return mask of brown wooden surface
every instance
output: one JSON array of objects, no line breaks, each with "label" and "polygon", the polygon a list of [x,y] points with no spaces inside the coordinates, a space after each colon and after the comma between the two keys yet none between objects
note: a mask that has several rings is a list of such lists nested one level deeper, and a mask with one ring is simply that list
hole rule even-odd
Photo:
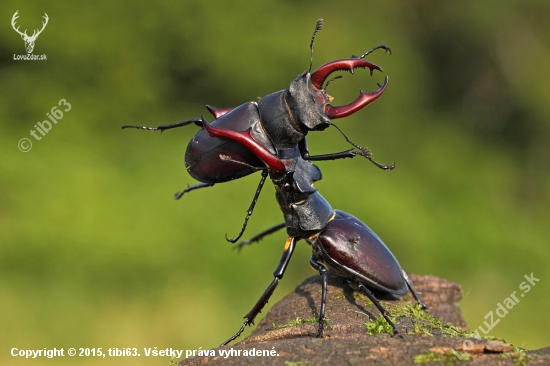
[{"label": "brown wooden surface", "polygon": [[[249,337],[235,344],[220,348],[227,351],[241,352],[241,356],[223,357],[216,348],[216,357],[196,357],[181,361],[180,365],[326,365],[419,365],[414,362],[416,356],[428,354],[441,361],[429,364],[515,365],[525,357],[516,353],[512,346],[497,340],[469,339],[472,343],[464,343],[467,338],[453,338],[434,331],[432,336],[414,333],[414,318],[397,318],[397,326],[403,338],[386,334],[368,335],[365,323],[381,315],[370,301],[352,289],[345,280],[334,275],[329,275],[326,316],[332,329],[326,330],[322,339],[315,338],[318,325],[314,322],[277,329],[273,325],[280,326],[298,318],[307,319],[318,316],[321,293],[320,276],[311,277],[298,286],[295,291],[287,296],[274,306]],[[410,274],[411,279],[429,307],[429,313],[443,321],[466,329],[466,324],[462,317],[458,303],[462,297],[462,291],[459,285],[433,276],[418,276]],[[528,365],[550,365],[550,348],[529,352]],[[393,296],[374,293],[384,306],[401,305],[413,302],[411,294],[399,298]],[[242,356],[244,350],[248,353],[254,350],[273,350],[278,356],[269,357],[255,356]]]}]

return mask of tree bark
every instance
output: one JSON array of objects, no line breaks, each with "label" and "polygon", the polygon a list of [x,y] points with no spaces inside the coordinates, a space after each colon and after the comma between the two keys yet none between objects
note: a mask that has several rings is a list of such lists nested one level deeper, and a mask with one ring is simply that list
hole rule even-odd
[{"label": "tree bark", "polygon": [[[550,365],[550,348],[533,351],[518,350],[500,340],[476,339],[464,332],[457,335],[456,331],[467,330],[458,305],[462,297],[462,290],[459,285],[437,277],[409,275],[428,307],[428,312],[436,318],[429,321],[410,314],[406,316],[396,316],[396,324],[401,336],[392,336],[386,333],[369,335],[365,323],[380,317],[380,312],[365,296],[352,289],[345,279],[329,273],[326,314],[331,329],[325,329],[323,338],[316,338],[318,327],[317,321],[321,298],[321,276],[310,277],[273,307],[248,338],[237,343],[209,351],[216,356],[194,357],[181,361],[178,365],[293,365],[297,366],[318,365],[358,365],[374,363],[378,365],[416,365],[424,363],[453,365],[462,362],[475,365],[529,365]],[[402,297],[379,293],[374,294],[390,312],[399,311],[407,305],[414,305],[414,299],[410,293]],[[438,323],[437,319],[444,323],[450,323],[458,328]]]}]

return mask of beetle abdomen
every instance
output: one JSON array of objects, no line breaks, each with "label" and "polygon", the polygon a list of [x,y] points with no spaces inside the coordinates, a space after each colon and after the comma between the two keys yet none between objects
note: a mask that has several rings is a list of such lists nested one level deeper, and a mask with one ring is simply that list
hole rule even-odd
[{"label": "beetle abdomen", "polygon": [[[221,183],[240,178],[256,171],[253,167],[264,167],[265,165],[255,154],[239,143],[226,139],[211,137],[206,130],[201,129],[188,144],[185,159],[186,168],[192,177],[204,183]],[[256,103],[248,102],[236,108],[212,122],[212,126],[237,131],[245,131],[258,125],[259,115]]]},{"label": "beetle abdomen", "polygon": [[326,228],[313,243],[314,255],[318,261],[324,263],[334,272],[344,277],[350,277],[370,287],[398,295],[404,295],[409,291],[402,273],[401,267],[392,253],[377,235],[365,224],[355,217],[337,209],[335,218],[329,222]]}]

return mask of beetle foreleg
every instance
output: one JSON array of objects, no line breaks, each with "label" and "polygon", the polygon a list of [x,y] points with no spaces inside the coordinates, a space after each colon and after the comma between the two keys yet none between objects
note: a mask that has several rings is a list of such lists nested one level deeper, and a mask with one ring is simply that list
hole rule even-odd
[{"label": "beetle foreleg", "polygon": [[411,292],[418,303],[421,307],[422,310],[427,311],[428,307],[421,298],[420,295],[415,288],[413,282],[404,270],[402,270],[403,276]]},{"label": "beetle foreleg", "polygon": [[168,125],[161,125],[157,127],[152,127],[132,125],[124,125],[123,124],[122,129],[131,128],[141,129],[153,131],[159,131],[163,132],[165,130],[180,127],[186,126],[190,124],[194,124],[201,127],[203,126],[202,121],[204,121],[200,118],[196,118],[194,119],[188,120]]},{"label": "beetle foreleg", "polygon": [[322,277],[322,288],[321,303],[321,307],[319,313],[319,326],[317,336],[317,338],[322,338],[323,334],[325,317],[326,295],[327,291],[327,269],[322,265],[316,261],[312,256],[310,260],[310,263],[314,269],[316,269]]},{"label": "beetle foreleg", "polygon": [[354,153],[352,149],[336,153],[316,155],[311,156],[308,150],[307,143],[305,138],[299,142],[299,149],[301,157],[305,160],[312,161],[316,161],[333,160],[347,158],[353,158],[358,153]]},{"label": "beetle foreleg", "polygon": [[291,237],[287,239],[281,259],[276,269],[273,274],[274,278],[252,309],[245,317],[245,321],[240,329],[237,333],[220,345],[220,347],[226,345],[241,335],[247,325],[253,324],[255,318],[261,311],[267,303],[284,274],[292,256],[297,241],[296,237]]},{"label": "beetle foreleg", "polygon": [[393,331],[393,335],[398,335],[402,337],[399,333],[396,326],[391,320],[389,317],[389,313],[388,312],[380,303],[368,288],[363,285],[362,283],[358,282],[356,282],[358,289],[366,295],[373,303],[378,309],[381,313],[388,324],[392,327]]},{"label": "beetle foreleg", "polygon": [[356,144],[352,141],[349,138],[338,126],[333,123],[332,124],[344,137],[348,143],[349,143],[357,149],[360,151],[352,151],[353,154],[362,156],[366,158],[378,167],[385,170],[393,170],[395,167],[395,163],[392,163],[392,165],[387,165],[381,164],[374,160],[374,159],[370,150],[366,147],[362,147]]},{"label": "beetle foreleg", "polygon": [[334,160],[348,158],[352,158],[356,156],[362,156],[366,158],[378,167],[385,170],[392,170],[395,166],[395,162],[391,165],[384,165],[376,162],[372,156],[372,154],[368,148],[359,146],[353,142],[333,123],[331,124],[340,131],[340,133],[347,139],[345,140],[360,151],[356,151],[351,149],[335,153],[324,154],[316,155],[311,156],[307,148],[307,144],[305,138],[300,141],[299,145],[301,156],[304,160],[313,161],[319,161]]},{"label": "beetle foreleg", "polygon": [[226,240],[232,243],[234,243],[238,241],[243,234],[246,228],[247,224],[248,221],[253,212],[254,208],[264,184],[268,174],[268,170],[263,170],[262,173],[262,177],[260,181],[255,194],[252,202],[247,212],[247,216],[246,216],[242,226],[241,230],[237,236],[233,238],[228,238],[227,235],[225,236]]},{"label": "beetle foreleg", "polygon": [[305,160],[312,161],[319,161],[334,160],[346,158],[352,158],[359,154],[351,149],[345,151],[334,153],[326,154],[314,155],[312,156],[308,153],[303,156],[304,161]]}]

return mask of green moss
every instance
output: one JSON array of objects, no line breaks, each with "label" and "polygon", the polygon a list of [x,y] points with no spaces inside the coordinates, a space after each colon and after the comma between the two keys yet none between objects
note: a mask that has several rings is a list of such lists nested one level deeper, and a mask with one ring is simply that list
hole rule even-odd
[{"label": "green moss", "polygon": [[422,326],[420,323],[414,323],[414,333],[417,334],[423,334],[433,337],[435,336],[427,330],[426,327]]},{"label": "green moss", "polygon": [[[368,334],[372,335],[385,333],[392,334],[393,334],[393,329],[390,324],[386,321],[382,314],[380,317],[372,320],[368,322],[364,323],[366,325]],[[391,321],[395,323],[395,318],[390,317]]]},{"label": "green moss", "polygon": [[444,363],[448,366],[453,366],[456,362],[463,361],[467,361],[471,359],[471,354],[463,354],[460,359],[457,355],[456,351],[450,350],[444,353],[438,353],[426,351],[425,353],[418,355],[414,357],[414,362],[419,364],[433,362],[439,362]]},{"label": "green moss", "polygon": [[406,317],[412,320],[415,334],[425,334],[433,337],[435,332],[454,338],[462,337],[467,338],[474,337],[474,333],[462,329],[450,323],[444,323],[440,320],[432,315],[422,310],[420,306],[416,303],[413,307],[409,304],[401,305],[387,306],[386,308],[392,317],[399,318]]},{"label": "green moss", "polygon": [[292,361],[285,361],[285,365],[288,366],[310,366],[311,364],[310,362],[306,361],[290,362]]},{"label": "green moss", "polygon": [[513,352],[506,352],[501,354],[499,358],[511,358],[511,359],[515,366],[527,366],[531,357],[532,356],[527,355],[523,350],[515,346],[514,347],[515,351]]},{"label": "green moss", "polygon": [[[317,323],[319,322],[319,318],[313,316],[313,317],[306,319],[297,318],[288,322],[288,323],[280,325],[277,325],[273,322],[271,322],[272,327],[275,329],[279,329],[296,326],[299,325],[309,323]],[[332,328],[329,323],[328,323],[330,319],[325,317],[324,320],[325,326],[327,330],[332,330]]]},{"label": "green moss", "polygon": [[[408,334],[423,334],[433,337],[438,334],[454,338],[480,338],[490,340],[498,340],[506,343],[504,339],[492,336],[479,336],[478,334],[465,330],[450,323],[444,323],[439,319],[421,309],[419,304],[412,305],[408,304],[404,305],[401,304],[397,305],[384,305],[389,314],[390,318],[395,324],[399,324],[399,318],[407,318],[411,320],[413,328],[408,330]],[[393,331],[391,327],[385,320],[381,314],[380,317],[365,323],[367,330],[370,335],[385,333],[392,334]],[[517,356],[518,360],[522,360],[528,356],[523,353],[524,356]],[[520,349],[518,347],[515,353],[519,354]]]},{"label": "green moss", "polygon": [[[492,336],[479,336],[475,333],[464,330],[450,323],[444,323],[430,314],[422,310],[418,304],[412,306],[408,304],[406,305],[393,305],[386,306],[392,320],[405,317],[411,319],[413,324],[414,334],[425,334],[433,337],[435,332],[453,338],[481,338],[489,340],[498,340],[504,342],[506,340]],[[414,357],[414,363],[440,362],[451,366],[460,361],[466,361],[471,359],[471,355],[467,353],[459,353],[455,350],[450,350],[442,354],[428,351],[420,355]],[[514,352],[501,353],[500,357],[505,358],[510,357],[516,366],[526,366],[531,358],[520,348],[514,346]],[[370,323],[385,321],[381,315],[381,317]],[[387,325],[388,331],[384,331],[391,334],[391,326]],[[373,334],[368,328],[369,334]]]},{"label": "green moss", "polygon": [[[413,323],[413,329],[415,334],[424,334],[434,337],[434,331],[454,338],[459,337],[473,337],[473,333],[464,330],[449,323],[444,323],[430,314],[422,310],[418,304],[412,306],[408,304],[406,305],[387,305],[386,308],[390,314],[390,318],[394,323],[399,324],[395,319],[402,318],[410,318]],[[381,314],[380,317],[365,323],[368,332],[370,335],[384,333],[393,334],[392,328],[385,320]]]},{"label": "green moss", "polygon": [[333,292],[334,294],[333,299],[336,300],[340,300],[345,298],[345,295],[343,290],[338,290]]}]

